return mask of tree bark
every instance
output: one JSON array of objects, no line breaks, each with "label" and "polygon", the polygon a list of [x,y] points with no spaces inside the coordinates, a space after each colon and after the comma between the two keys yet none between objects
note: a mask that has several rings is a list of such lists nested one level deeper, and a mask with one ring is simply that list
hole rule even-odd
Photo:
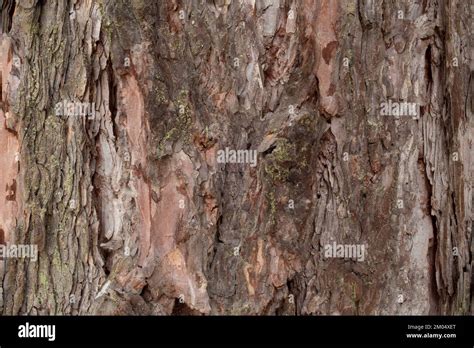
[{"label": "tree bark", "polygon": [[[96,0],[2,0],[0,70],[1,99],[0,118],[0,187],[7,187],[0,199],[0,242],[38,245],[38,260],[6,258],[0,263],[0,312],[5,315],[30,314],[200,315],[205,314],[297,315],[322,314],[473,314],[473,206],[474,200],[472,8],[467,1],[278,0],[202,1]],[[257,164],[219,163],[219,150],[257,150]],[[324,249],[333,244],[365,246],[363,259],[328,257]],[[95,117],[60,117],[56,111],[58,103],[93,106]],[[383,103],[411,103],[417,107],[416,117],[380,115]]]}]

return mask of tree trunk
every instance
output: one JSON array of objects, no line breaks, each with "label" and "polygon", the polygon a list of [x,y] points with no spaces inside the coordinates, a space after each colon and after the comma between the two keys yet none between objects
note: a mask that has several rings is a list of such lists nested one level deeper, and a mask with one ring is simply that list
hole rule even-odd
[{"label": "tree trunk", "polygon": [[[0,243],[38,245],[38,260],[5,257],[1,264],[0,312],[7,315],[22,314],[461,314],[474,313],[472,224],[474,199],[472,9],[467,1],[279,0],[154,1],[146,0],[2,0],[1,29],[0,187],[7,187],[0,199]],[[82,105],[91,107],[88,113],[77,112]],[[342,246],[346,254],[334,254]]]}]

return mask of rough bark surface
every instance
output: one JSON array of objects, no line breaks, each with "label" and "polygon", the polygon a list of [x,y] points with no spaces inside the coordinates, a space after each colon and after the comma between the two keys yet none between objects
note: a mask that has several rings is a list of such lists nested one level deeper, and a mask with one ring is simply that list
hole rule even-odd
[{"label": "rough bark surface", "polygon": [[[0,189],[0,243],[38,244],[38,261],[8,258],[0,262],[0,312],[4,314],[161,314],[264,314],[474,314],[473,256],[474,182],[474,104],[472,3],[462,0],[377,1],[373,0],[217,0],[213,1],[87,0],[0,0],[1,15],[0,60]],[[367,252],[364,261],[324,257],[325,244],[365,244]],[[389,100],[416,103],[419,107],[419,117],[381,117],[378,107]],[[257,166],[217,162],[219,149],[258,150]],[[95,118],[56,116],[55,105],[63,101],[95,104]]]}]

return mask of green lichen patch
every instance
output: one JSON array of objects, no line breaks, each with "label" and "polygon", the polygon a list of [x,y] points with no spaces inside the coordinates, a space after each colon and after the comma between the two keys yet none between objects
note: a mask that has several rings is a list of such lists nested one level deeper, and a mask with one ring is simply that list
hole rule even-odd
[{"label": "green lichen patch", "polygon": [[159,142],[158,149],[158,158],[164,157],[167,153],[166,151],[167,145],[172,145],[178,141],[182,141],[184,144],[188,144],[192,141],[191,130],[193,121],[191,105],[189,99],[189,92],[186,90],[181,90],[175,100],[173,101],[176,111],[175,117],[169,128]]},{"label": "green lichen patch", "polygon": [[267,195],[267,198],[270,210],[270,222],[273,224],[277,223],[276,222],[276,212],[277,204],[274,191],[270,191]]},{"label": "green lichen patch", "polygon": [[278,139],[276,143],[276,147],[271,153],[268,157],[268,160],[265,166],[265,172],[272,182],[279,181],[286,181],[289,177],[290,173],[290,169],[294,164],[296,153],[296,149],[295,145],[290,143],[289,139]]}]

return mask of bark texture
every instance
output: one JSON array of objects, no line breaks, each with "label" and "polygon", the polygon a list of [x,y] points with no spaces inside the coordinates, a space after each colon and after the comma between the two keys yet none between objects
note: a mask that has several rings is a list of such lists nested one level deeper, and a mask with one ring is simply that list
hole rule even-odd
[{"label": "bark texture", "polygon": [[[0,312],[5,315],[24,314],[179,314],[257,314],[261,315],[358,314],[474,314],[473,255],[474,184],[473,9],[469,1],[279,0],[152,1],[148,0],[1,0],[0,74],[0,188],[7,188],[0,196],[0,242],[39,245],[38,261],[7,258],[0,263]],[[366,245],[364,261],[324,257],[324,246],[333,243]],[[217,162],[219,149],[258,150],[257,166]],[[96,117],[57,117],[54,110],[57,102],[93,103]],[[419,117],[381,117],[380,104],[389,101],[417,103]]]}]

